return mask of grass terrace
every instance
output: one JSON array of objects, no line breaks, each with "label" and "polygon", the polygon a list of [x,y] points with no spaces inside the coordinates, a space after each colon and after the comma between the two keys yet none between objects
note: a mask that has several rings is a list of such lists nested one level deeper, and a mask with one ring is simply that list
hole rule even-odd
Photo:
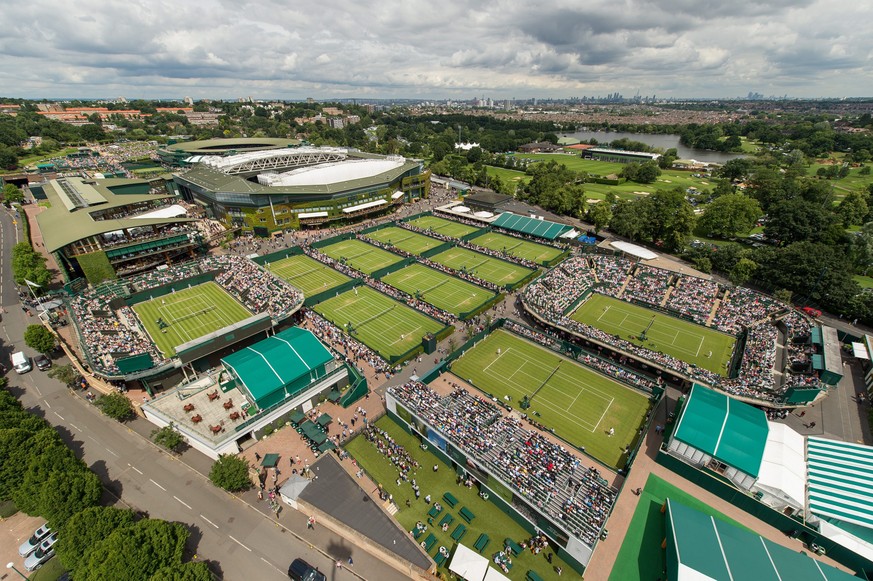
[{"label": "grass terrace", "polygon": [[[669,355],[686,362],[725,376],[737,340],[732,336],[691,322],[600,294],[593,294],[571,315],[572,319],[602,330],[638,345]],[[648,331],[646,341],[641,341],[639,336],[655,317]]]},{"label": "grass terrace", "polygon": [[175,348],[182,344],[243,320],[252,315],[247,309],[215,282],[209,282],[136,304],[132,307],[152,340],[165,357],[169,358],[175,355]]},{"label": "grass terrace", "polygon": [[[578,363],[503,330],[497,330],[452,363],[451,373],[504,402],[504,396],[511,397],[510,405],[535,419],[572,445],[579,447],[608,466],[618,468],[625,463],[624,448],[631,445],[644,419],[649,403],[645,395],[610,379]],[[520,405],[525,395],[531,399],[531,408],[522,411]],[[614,435],[609,435],[609,429],[614,429]]]},{"label": "grass terrace", "polygon": [[[405,431],[385,415],[374,424],[384,430],[422,466],[417,471],[409,473],[409,479],[415,478],[422,495],[417,501],[410,483],[403,481],[397,486],[399,471],[372,443],[360,435],[346,444],[345,448],[374,481],[381,484],[388,493],[392,494],[399,510],[394,516],[407,531],[413,530],[417,522],[427,523],[429,506],[424,501],[425,496],[431,495],[433,501],[442,503],[443,511],[417,540],[424,541],[431,533],[438,539],[429,552],[432,557],[439,553],[439,546],[445,546],[452,553],[456,543],[450,536],[460,522],[468,529],[460,542],[472,549],[480,534],[486,533],[490,540],[481,554],[490,560],[492,555],[503,548],[503,539],[510,538],[517,543],[529,539],[531,535],[495,505],[479,497],[477,488],[470,489],[456,483],[456,473],[436,456],[422,449],[420,440]],[[509,574],[510,579],[523,581],[528,570],[534,570],[542,579],[555,581],[574,577],[575,571],[555,555],[552,564],[548,564],[543,551],[538,556],[527,550],[520,555],[512,557],[513,566]],[[475,519],[467,524],[458,513],[464,506],[475,514]],[[439,522],[447,513],[454,518],[447,532],[442,532]],[[441,496],[448,491],[459,501],[454,508],[449,507]],[[439,569],[439,573],[448,574],[449,559]],[[564,575],[559,577],[552,568],[557,565],[563,568]],[[435,472],[431,469],[435,464],[440,468]],[[405,507],[408,499],[412,507]]]},{"label": "grass terrace", "polygon": [[424,335],[442,330],[445,326],[441,323],[397,301],[366,286],[361,286],[315,305],[314,310],[347,332],[351,323],[353,336],[389,361],[420,345]]},{"label": "grass terrace", "polygon": [[367,233],[366,236],[383,243],[389,244],[395,246],[400,249],[415,255],[419,255],[431,249],[444,244],[443,241],[414,232],[394,226],[390,226],[373,232]]},{"label": "grass terrace", "polygon": [[463,313],[472,311],[495,297],[496,294],[474,284],[433,269],[420,264],[413,264],[383,277],[382,281],[413,296],[418,295],[420,299],[434,306],[458,316]]},{"label": "grass terrace", "polygon": [[548,262],[561,255],[563,250],[495,232],[490,232],[469,241],[473,244],[497,251],[501,251],[515,257],[539,263]]},{"label": "grass terrace", "polygon": [[525,267],[492,257],[461,247],[454,247],[429,258],[435,262],[460,271],[464,270],[484,280],[501,286],[516,284],[534,271]]},{"label": "grass terrace", "polygon": [[348,265],[366,274],[370,274],[376,271],[401,261],[402,257],[372,245],[356,239],[347,239],[318,249],[323,253],[338,261],[344,261]]},{"label": "grass terrace", "polygon": [[460,238],[479,230],[479,227],[469,225],[430,215],[421,217],[407,222],[419,228],[432,230],[442,235],[454,238]]},{"label": "grass terrace", "polygon": [[297,255],[284,258],[264,266],[268,271],[303,291],[305,297],[312,296],[339,286],[351,280],[349,277],[305,255]]}]

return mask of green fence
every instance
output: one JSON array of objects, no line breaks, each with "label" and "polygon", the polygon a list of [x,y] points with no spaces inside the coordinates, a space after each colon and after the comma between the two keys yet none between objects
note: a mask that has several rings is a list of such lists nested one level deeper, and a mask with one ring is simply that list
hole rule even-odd
[{"label": "green fence", "polygon": [[469,241],[482,235],[491,232],[491,227],[485,227],[476,231],[461,237],[460,240],[465,241]]},{"label": "green fence", "polygon": [[313,248],[319,249],[341,241],[348,240],[356,237],[354,233],[345,233],[326,239],[314,242],[309,245]]},{"label": "green fence", "polygon": [[368,383],[366,377],[359,372],[353,365],[346,363],[346,368],[348,369],[350,381],[350,387],[340,399],[339,404],[346,408],[363,397],[368,393]]},{"label": "green fence", "polygon": [[471,311],[459,313],[458,318],[461,320],[465,321],[477,316],[486,311],[503,300],[505,296],[499,292],[496,296],[480,305]]},{"label": "green fence", "polygon": [[381,230],[386,228],[395,226],[395,222],[386,222],[378,225],[363,229],[358,232],[361,234],[367,234]]},{"label": "green fence", "polygon": [[181,290],[208,282],[213,281],[215,277],[215,271],[209,273],[201,274],[196,276],[151,289],[131,294],[126,300],[127,304],[130,306],[155,298],[161,297],[176,291]]},{"label": "green fence", "polygon": [[568,249],[563,252],[559,255],[551,260],[542,262],[541,265],[547,268],[550,268],[558,264],[567,258],[572,252]]},{"label": "green fence", "polygon": [[786,534],[792,534],[808,544],[814,542],[824,548],[828,556],[855,571],[873,572],[873,562],[858,555],[822,535],[799,518],[785,515],[759,502],[751,496],[738,490],[715,475],[687,464],[661,450],[655,459],[658,463],[760,520],[776,528]]},{"label": "green fence", "polygon": [[429,258],[436,255],[440,253],[448,250],[456,246],[456,243],[447,241],[440,245],[434,248],[424,251],[419,255],[423,258]]},{"label": "green fence", "polygon": [[417,262],[417,257],[408,257],[397,263],[392,264],[381,269],[376,270],[370,275],[372,279],[379,280],[385,276],[408,266]]},{"label": "green fence", "polygon": [[304,302],[304,306],[310,307],[318,304],[323,301],[353,289],[354,287],[362,285],[364,283],[359,279],[353,279],[338,286],[305,298]]},{"label": "green fence", "polygon": [[267,264],[289,257],[303,254],[303,250],[298,246],[296,246],[291,248],[285,249],[261,256],[254,257],[252,260],[257,264],[263,267]]}]

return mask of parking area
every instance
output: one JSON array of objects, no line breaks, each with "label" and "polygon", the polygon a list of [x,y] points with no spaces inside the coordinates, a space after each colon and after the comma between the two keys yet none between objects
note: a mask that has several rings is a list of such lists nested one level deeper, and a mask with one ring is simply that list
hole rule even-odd
[{"label": "parking area", "polygon": [[41,517],[32,517],[20,512],[0,522],[0,559],[0,580],[8,579],[11,581],[20,577],[12,570],[6,568],[6,563],[13,563],[16,568],[24,572],[24,559],[18,555],[18,547],[32,534],[34,530],[46,521]]}]

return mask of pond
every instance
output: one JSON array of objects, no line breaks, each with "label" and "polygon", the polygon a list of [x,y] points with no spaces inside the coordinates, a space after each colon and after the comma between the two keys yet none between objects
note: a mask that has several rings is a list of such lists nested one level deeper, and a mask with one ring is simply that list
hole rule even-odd
[{"label": "pond", "polygon": [[569,137],[585,142],[593,138],[601,144],[624,138],[644,143],[650,146],[665,149],[676,148],[680,159],[692,159],[703,162],[722,163],[740,157],[744,157],[744,154],[726,153],[686,147],[680,143],[680,136],[673,134],[652,134],[609,131],[579,131],[574,133],[562,134],[561,137]]}]

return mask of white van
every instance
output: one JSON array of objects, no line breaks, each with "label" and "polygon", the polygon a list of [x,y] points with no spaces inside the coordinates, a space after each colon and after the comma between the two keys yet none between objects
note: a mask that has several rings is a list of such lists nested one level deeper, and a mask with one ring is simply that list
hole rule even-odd
[{"label": "white van", "polygon": [[14,352],[11,359],[13,366],[18,374],[23,374],[28,372],[32,370],[30,358],[26,356],[23,352]]}]

